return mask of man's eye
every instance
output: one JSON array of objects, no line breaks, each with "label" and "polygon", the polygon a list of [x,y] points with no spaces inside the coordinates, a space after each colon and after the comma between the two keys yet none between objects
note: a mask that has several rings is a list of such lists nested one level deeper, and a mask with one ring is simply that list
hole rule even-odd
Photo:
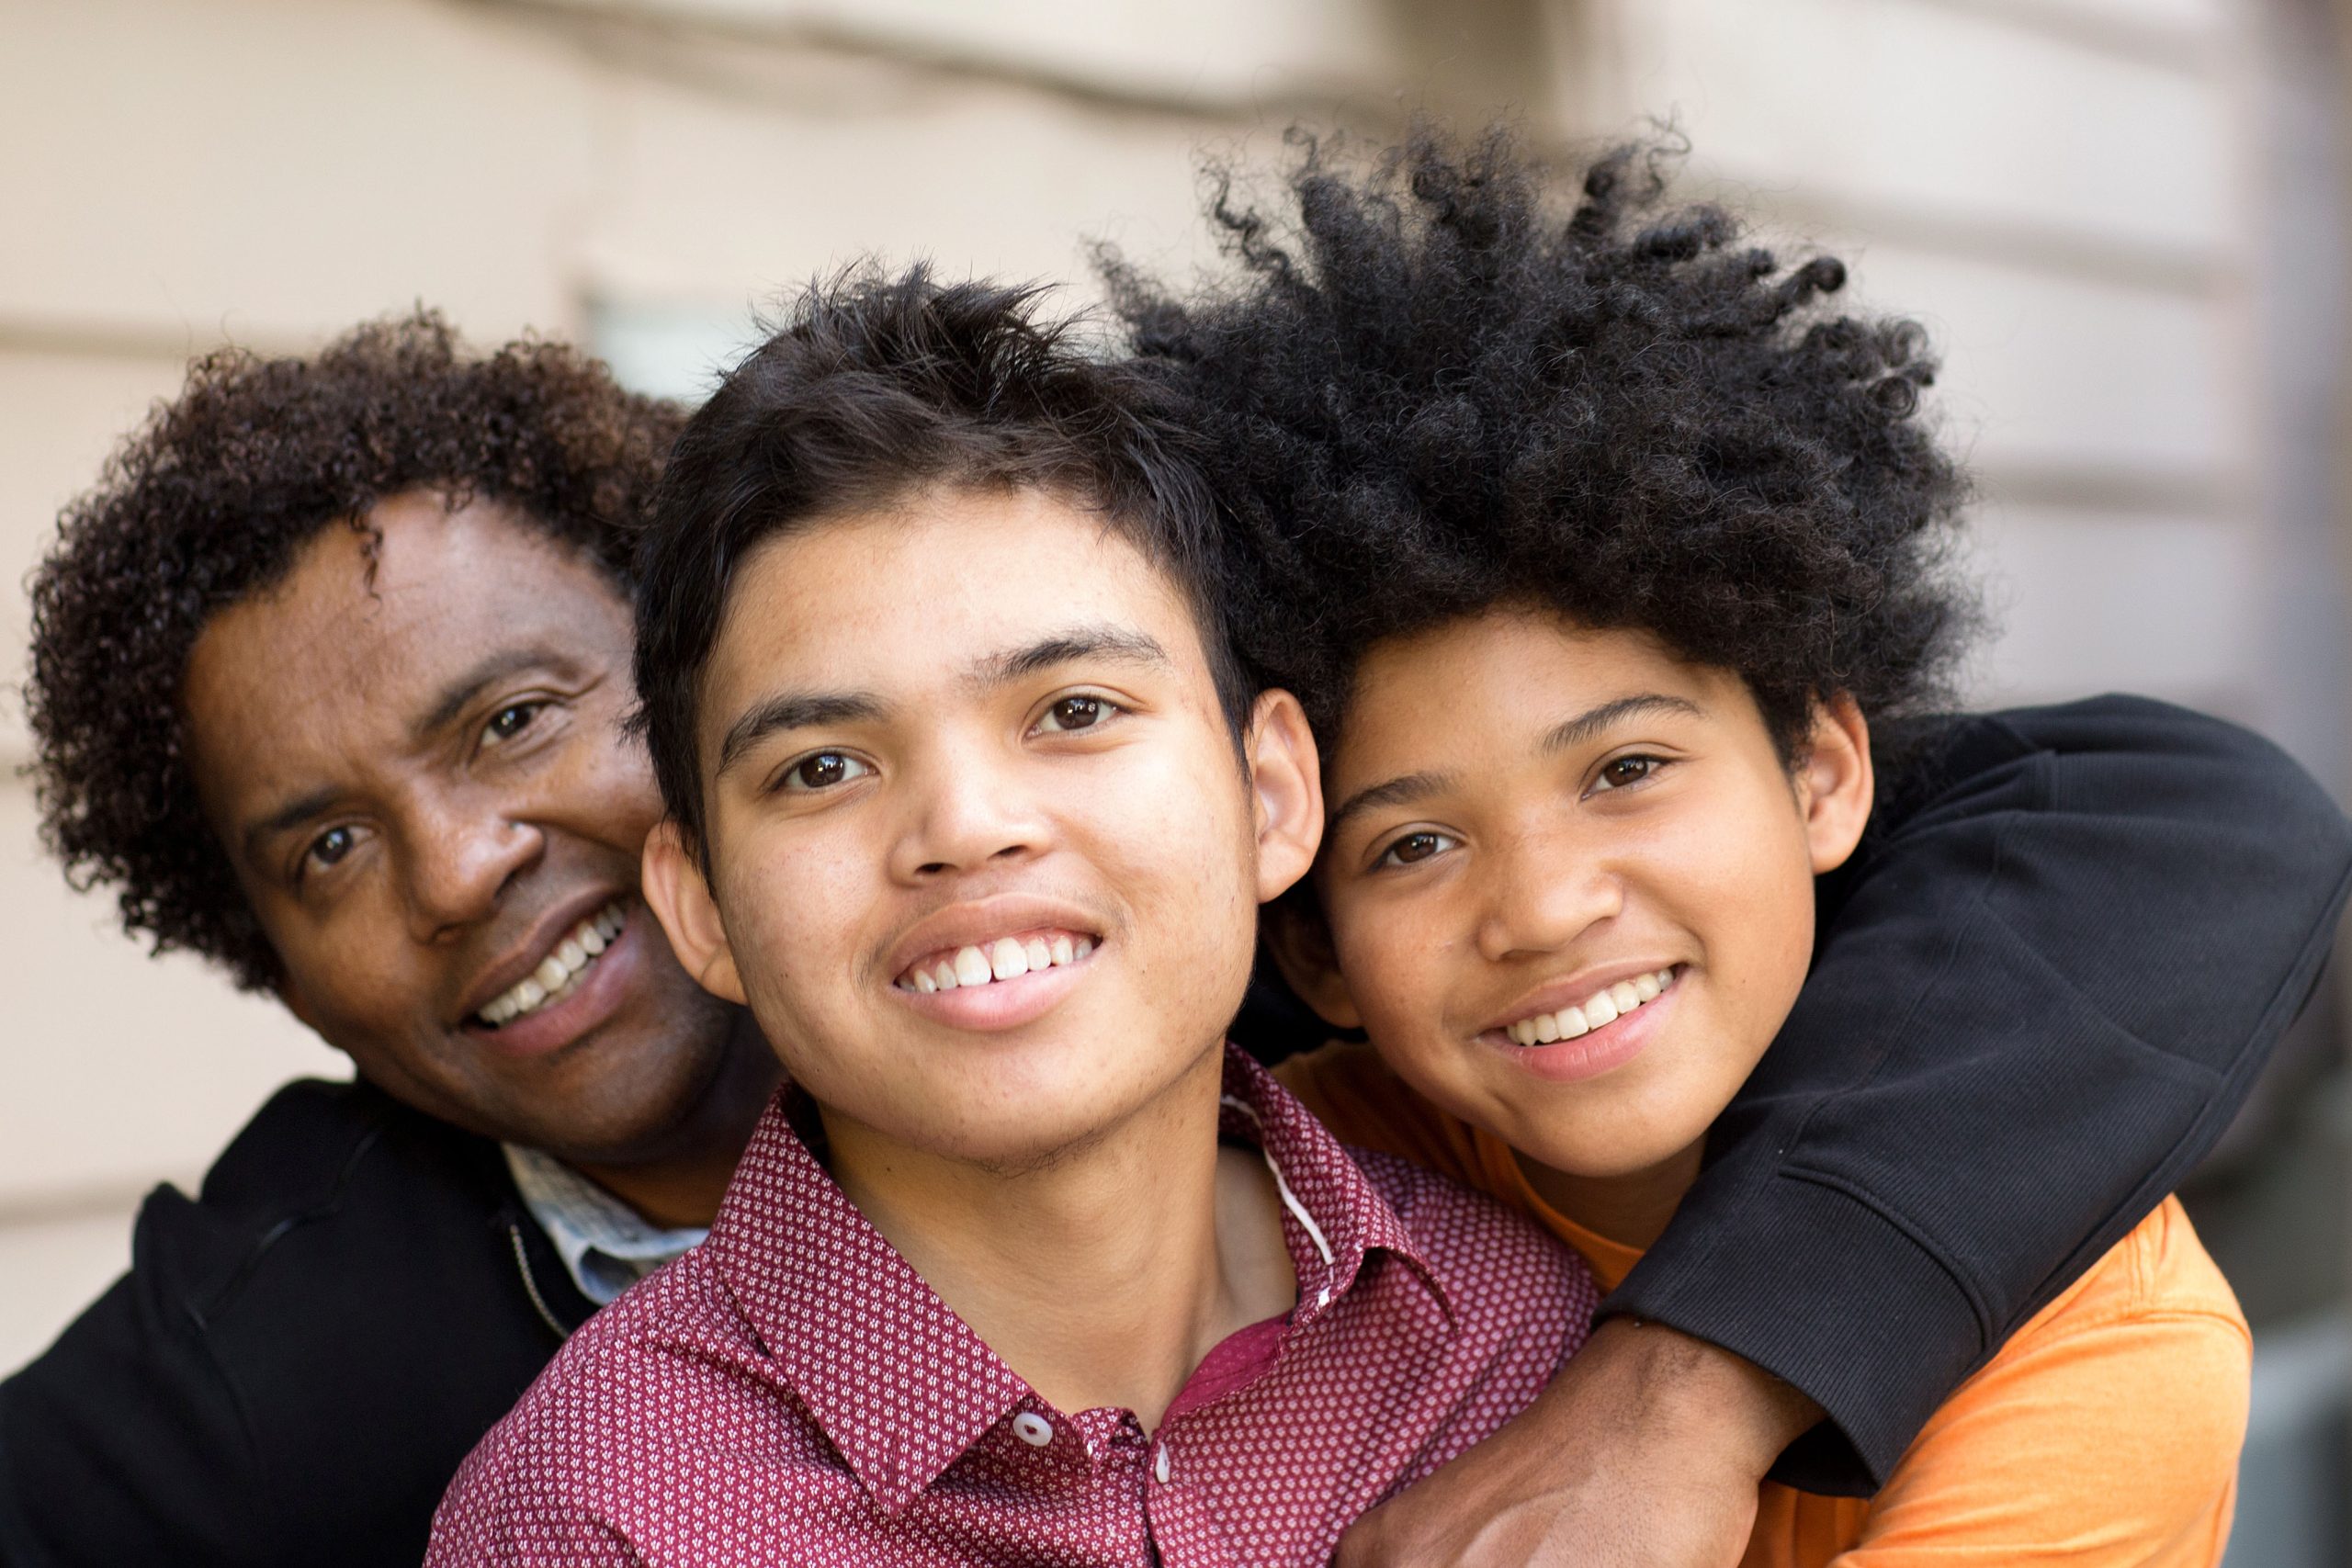
[{"label": "man's eye", "polygon": [[483,740],[492,742],[506,740],[529,727],[537,714],[546,705],[539,702],[518,702],[503,707],[490,718],[483,730]]},{"label": "man's eye", "polygon": [[1430,831],[1409,833],[1392,843],[1383,853],[1375,863],[1381,865],[1403,865],[1425,861],[1454,846],[1457,841],[1449,835]]},{"label": "man's eye", "polygon": [[1593,787],[1597,792],[1622,788],[1645,780],[1665,764],[1663,759],[1646,755],[1636,754],[1612,759],[1601,766]]},{"label": "man's eye", "polygon": [[791,792],[809,792],[825,790],[873,773],[870,765],[851,755],[836,751],[821,751],[810,754],[789,765],[786,771],[779,787]]},{"label": "man's eye", "polygon": [[1116,705],[1104,698],[1089,695],[1078,695],[1060,699],[1050,705],[1039,722],[1038,729],[1050,732],[1074,731],[1097,727],[1116,711]]},{"label": "man's eye", "polygon": [[331,867],[345,857],[356,844],[356,836],[350,828],[337,826],[323,832],[309,847],[305,857],[308,864],[322,868]]}]

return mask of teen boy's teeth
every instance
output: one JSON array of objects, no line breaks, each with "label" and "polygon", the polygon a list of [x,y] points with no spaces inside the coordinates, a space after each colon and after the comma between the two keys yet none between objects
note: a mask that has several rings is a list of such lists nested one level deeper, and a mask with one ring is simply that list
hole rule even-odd
[{"label": "teen boy's teeth", "polygon": [[1095,944],[1090,937],[1065,931],[1044,931],[1001,939],[983,945],[967,945],[947,955],[927,958],[910,967],[893,982],[898,988],[926,994],[985,985],[1051,967],[1074,964],[1092,953]]},{"label": "teen boy's teeth", "polygon": [[1633,1011],[1673,986],[1677,971],[1670,966],[1620,982],[1595,993],[1580,1005],[1521,1020],[1508,1026],[1504,1032],[1518,1044],[1528,1046],[1574,1039]]},{"label": "teen boy's teeth", "polygon": [[480,1010],[475,1017],[492,1027],[501,1027],[571,993],[582,975],[625,927],[626,917],[623,904],[617,899],[582,921],[562,937],[535,972]]}]

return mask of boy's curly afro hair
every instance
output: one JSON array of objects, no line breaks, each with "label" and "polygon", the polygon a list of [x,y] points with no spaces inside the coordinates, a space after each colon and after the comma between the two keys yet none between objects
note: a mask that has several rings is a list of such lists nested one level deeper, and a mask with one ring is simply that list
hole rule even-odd
[{"label": "boy's curly afro hair", "polygon": [[148,934],[154,951],[185,948],[223,964],[245,988],[266,988],[279,976],[276,957],[201,812],[187,765],[182,683],[192,648],[211,616],[284,579],[305,543],[335,524],[357,528],[375,503],[407,490],[438,488],[453,505],[475,495],[502,502],[601,564],[624,592],[635,535],[683,412],[621,389],[603,365],[560,344],[524,340],[482,358],[467,354],[438,313],[422,310],[358,328],[313,357],[266,359],[229,348],[194,362],[180,397],[159,407],[108,461],[97,487],[63,509],[58,540],[30,581],[34,629],[27,698],[44,839],[77,887],[114,885],[125,931]]},{"label": "boy's curly afro hair", "polygon": [[1424,125],[1374,163],[1299,131],[1283,219],[1236,203],[1229,173],[1217,182],[1211,210],[1238,276],[1187,300],[1110,258],[1111,295],[1137,350],[1189,387],[1215,486],[1235,533],[1235,629],[1261,681],[1294,689],[1327,736],[1343,714],[1356,661],[1371,644],[1511,603],[1548,607],[1590,626],[1646,628],[1679,655],[1744,675],[1784,757],[1798,756],[1815,697],[1848,693],[1874,718],[1932,699],[1974,610],[1944,565],[1964,484],[1917,412],[1934,367],[1916,325],[1835,314],[1825,306],[1846,270],[1826,255],[1786,268],[1717,207],[1667,207],[1665,173],[1679,150],[1625,147],[1589,165],[1574,209],[1556,211],[1542,175],[1503,130],[1464,148]]}]

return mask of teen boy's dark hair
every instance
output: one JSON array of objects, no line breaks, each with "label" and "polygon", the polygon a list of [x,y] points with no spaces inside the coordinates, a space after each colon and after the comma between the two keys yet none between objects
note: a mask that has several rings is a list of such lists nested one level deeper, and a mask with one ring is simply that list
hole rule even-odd
[{"label": "teen boy's dark hair", "polygon": [[1181,367],[1215,486],[1233,525],[1236,632],[1261,682],[1294,689],[1327,739],[1335,733],[1357,661],[1368,645],[1510,603],[1548,607],[1593,626],[1648,628],[1680,656],[1742,673],[1783,754],[1794,758],[1816,696],[1846,692],[1875,718],[1929,700],[1972,614],[1941,564],[1963,483],[1917,412],[1933,368],[1917,327],[1828,312],[1845,268],[1825,256],[1787,270],[1715,207],[1663,208],[1665,153],[1622,149],[1590,166],[1574,210],[1553,210],[1541,175],[1500,130],[1464,149],[1424,127],[1369,168],[1336,144],[1304,136],[1281,220],[1234,205],[1227,181],[1212,207],[1239,275],[1224,289],[1185,301],[1112,261],[1114,299],[1141,353]]},{"label": "teen boy's dark hair", "polygon": [[622,390],[604,366],[560,344],[523,341],[483,358],[468,355],[437,312],[422,311],[358,328],[313,357],[266,359],[229,348],[195,362],[183,389],[112,456],[97,487],[63,510],[59,540],[32,579],[33,638],[27,696],[44,837],[77,886],[114,884],[125,931],[148,933],[155,950],[187,949],[223,964],[245,989],[267,988],[279,976],[278,962],[201,813],[187,760],[181,691],[190,650],[211,616],[282,580],[303,546],[332,525],[353,526],[381,500],[420,487],[509,503],[529,524],[599,562],[624,593],[631,547],[682,411]]},{"label": "teen boy's dark hair", "polygon": [[1228,722],[1239,735],[1255,693],[1232,653],[1223,622],[1215,513],[1187,432],[1170,419],[1164,375],[1083,353],[1068,320],[1039,319],[1040,288],[975,282],[944,286],[920,266],[893,276],[865,266],[806,290],[780,329],[730,374],[678,439],[639,566],[637,677],[644,728],[666,807],[699,852],[705,845],[702,789],[695,739],[701,676],[720,632],[731,581],[755,547],[825,518],[890,505],[931,486],[1039,489],[1092,509],[1176,581],[1189,597]]}]

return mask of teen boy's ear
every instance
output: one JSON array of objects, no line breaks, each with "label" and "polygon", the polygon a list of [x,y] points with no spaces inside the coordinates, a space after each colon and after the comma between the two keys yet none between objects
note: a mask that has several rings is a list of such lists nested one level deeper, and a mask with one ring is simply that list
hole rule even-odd
[{"label": "teen boy's ear", "polygon": [[641,855],[641,894],[662,927],[682,966],[712,994],[741,1006],[748,1002],[716,903],[704,878],[699,859],[686,844],[675,820],[665,818],[650,832]]},{"label": "teen boy's ear", "polygon": [[1814,874],[1820,874],[1836,869],[1851,855],[1865,828],[1874,802],[1874,777],[1867,721],[1850,695],[1840,694],[1815,704],[1807,752],[1795,770],[1793,781],[1798,805],[1804,816]]},{"label": "teen boy's ear", "polygon": [[1341,1030],[1361,1029],[1362,1021],[1334,956],[1329,931],[1310,895],[1303,890],[1299,896],[1266,906],[1261,917],[1261,938],[1291,990],[1327,1024]]},{"label": "teen boy's ear", "polygon": [[1274,688],[1260,694],[1254,705],[1243,749],[1252,792],[1257,859],[1257,897],[1261,905],[1268,904],[1303,877],[1311,867],[1319,844],[1324,815],[1318,750],[1300,704],[1291,693]]}]

